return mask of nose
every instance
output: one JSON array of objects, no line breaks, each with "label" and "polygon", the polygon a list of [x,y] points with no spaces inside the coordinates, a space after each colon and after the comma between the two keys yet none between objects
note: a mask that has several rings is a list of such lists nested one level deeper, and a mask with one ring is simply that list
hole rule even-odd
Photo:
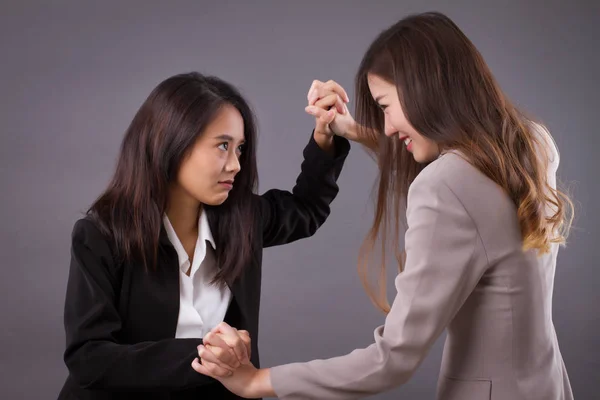
[{"label": "nose", "polygon": [[396,128],[390,123],[389,118],[387,114],[385,114],[384,127],[384,134],[389,137],[396,135],[398,132]]},{"label": "nose", "polygon": [[240,171],[241,167],[238,156],[235,152],[231,152],[229,155],[225,168],[228,173],[232,173],[236,174]]}]

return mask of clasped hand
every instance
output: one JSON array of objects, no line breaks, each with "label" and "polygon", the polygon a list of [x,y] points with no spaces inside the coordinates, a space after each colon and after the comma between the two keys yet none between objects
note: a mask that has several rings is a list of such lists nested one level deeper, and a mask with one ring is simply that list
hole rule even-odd
[{"label": "clasped hand", "polygon": [[[223,321],[203,337],[203,344],[198,346],[198,351],[199,359],[195,359],[192,365],[197,371],[202,373],[206,372],[210,375],[216,377],[224,377],[231,376],[233,372],[241,366],[250,364],[251,350],[251,339],[249,333],[244,330],[238,330],[230,326]],[[204,371],[198,371],[198,367],[204,367]]]},{"label": "clasped hand", "polygon": [[270,381],[264,370],[257,370],[250,361],[251,353],[251,339],[248,332],[243,330],[238,330],[223,322],[203,337],[203,345],[198,346],[198,357],[192,363],[192,368],[199,373],[213,378],[219,381],[230,391],[242,397],[249,398],[256,398],[271,395]]}]

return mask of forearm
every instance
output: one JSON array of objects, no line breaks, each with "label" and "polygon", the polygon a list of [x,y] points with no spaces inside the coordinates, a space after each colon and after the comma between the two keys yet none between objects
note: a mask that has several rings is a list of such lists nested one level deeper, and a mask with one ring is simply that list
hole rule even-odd
[{"label": "forearm", "polygon": [[324,222],[330,213],[330,205],[337,195],[339,190],[337,181],[350,148],[349,140],[339,137],[329,137],[325,138],[323,134],[313,132],[310,142],[303,151],[304,159],[301,166],[301,171],[291,192],[282,190],[272,189],[259,196],[260,222],[263,226],[263,246],[267,247],[288,243],[313,235]]},{"label": "forearm", "polygon": [[169,389],[171,390],[199,386],[215,382],[211,378],[197,374],[193,370],[190,365],[194,357],[197,357],[197,345],[201,343],[201,339],[168,339],[158,342],[148,342],[131,345],[122,345],[105,341],[90,341],[74,352],[66,352],[65,361],[72,377],[83,388],[119,391]]},{"label": "forearm", "polygon": [[346,137],[350,140],[354,141],[362,145],[372,152],[377,153],[379,148],[379,136],[374,130],[363,127],[359,127],[358,124],[354,124],[352,128],[349,131]]}]

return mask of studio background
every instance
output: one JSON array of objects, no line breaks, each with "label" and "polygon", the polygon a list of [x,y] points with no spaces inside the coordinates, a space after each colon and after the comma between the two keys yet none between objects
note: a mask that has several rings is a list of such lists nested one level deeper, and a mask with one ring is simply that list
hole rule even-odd
[{"label": "studio background", "polygon": [[[513,101],[546,123],[558,144],[561,156],[559,178],[570,186],[577,206],[577,217],[568,246],[560,250],[554,297],[554,322],[576,399],[596,399],[600,365],[600,321],[598,307],[600,220],[597,209],[600,198],[598,145],[600,5],[591,1],[421,1],[417,0],[361,1],[113,1],[92,2],[3,0],[0,5],[0,173],[2,190],[0,244],[0,397],[4,399],[55,399],[68,373],[62,359],[65,342],[62,320],[73,223],[106,186],[112,174],[123,133],[150,90],[168,76],[194,70],[219,76],[239,87],[255,109],[260,127],[258,158],[261,193],[271,188],[291,189],[299,170],[303,148],[315,123],[304,111],[307,90],[313,79],[334,79],[346,88],[352,99],[354,75],[365,49],[379,32],[409,13],[437,10],[448,14],[479,48],[501,85]],[[260,344],[263,366],[342,355],[373,342],[373,329],[384,322],[383,315],[373,307],[362,288],[356,270],[358,248],[370,226],[372,214],[371,192],[377,167],[359,146],[354,145],[339,181],[341,189],[329,219],[313,238],[282,247],[265,250]],[[443,339],[442,335],[409,384],[374,399],[434,399]]]}]

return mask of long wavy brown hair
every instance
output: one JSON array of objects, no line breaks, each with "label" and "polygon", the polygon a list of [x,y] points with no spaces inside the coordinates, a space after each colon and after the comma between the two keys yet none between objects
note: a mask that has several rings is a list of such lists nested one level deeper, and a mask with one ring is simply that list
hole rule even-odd
[{"label": "long wavy brown hair", "polygon": [[[409,186],[425,166],[417,163],[400,141],[383,137],[384,121],[383,113],[372,97],[368,85],[368,75],[372,74],[396,85],[401,105],[407,119],[420,134],[436,142],[442,151],[453,149],[464,155],[469,162],[504,189],[516,205],[524,250],[534,249],[542,253],[548,252],[552,243],[565,243],[573,216],[573,206],[568,196],[562,191],[552,188],[546,178],[550,154],[544,150],[549,144],[535,127],[541,127],[514,106],[500,88],[478,50],[459,28],[445,15],[434,11],[406,17],[381,33],[370,46],[364,56],[356,77],[356,118],[363,143],[377,158],[380,172],[378,184],[374,222],[360,250],[359,261],[359,274],[369,296],[378,308],[387,313],[390,307],[386,295],[386,249],[391,243],[401,272],[405,256],[399,245],[401,227],[405,227],[406,200]],[[374,262],[375,248],[379,241],[381,258]],[[369,266],[377,266],[372,272]]]}]

